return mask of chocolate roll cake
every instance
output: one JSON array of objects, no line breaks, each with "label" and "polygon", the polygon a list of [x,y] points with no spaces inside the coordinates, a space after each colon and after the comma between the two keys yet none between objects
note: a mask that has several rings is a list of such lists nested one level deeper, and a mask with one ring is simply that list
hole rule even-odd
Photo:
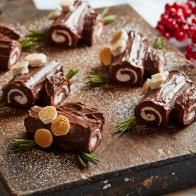
[{"label": "chocolate roll cake", "polygon": [[[67,135],[61,136],[54,136],[53,134],[55,145],[62,149],[66,151],[86,152],[90,152],[94,151],[96,147],[100,144],[102,135],[101,133],[103,129],[104,119],[103,114],[98,112],[95,108],[88,108],[84,105],[80,103],[67,103],[62,106],[57,108],[58,114],[65,116],[69,119],[70,125],[70,129]],[[51,130],[51,123],[47,124],[43,124],[39,118],[38,112],[42,109],[36,105],[29,110],[29,116],[24,120],[24,124],[27,131],[31,137],[33,137],[37,129],[45,128],[46,129]]]},{"label": "chocolate roll cake", "polygon": [[42,99],[41,100],[43,105],[62,105],[65,101],[66,98],[70,92],[70,81],[65,78],[65,74],[62,66],[58,68],[55,73],[53,73],[47,76],[46,79],[44,86],[42,90],[42,94],[41,95]]},{"label": "chocolate roll cake", "polygon": [[115,57],[113,57],[113,61],[110,67],[109,74],[112,82],[121,84],[132,85],[140,85],[143,83],[144,69],[144,59],[146,52],[148,48],[148,42],[142,36],[142,35],[131,30],[128,34],[128,38],[127,45],[125,51],[121,54]]},{"label": "chocolate roll cake", "polygon": [[0,33],[0,70],[1,70],[5,71],[10,69],[12,65],[14,65],[19,59],[21,55],[21,46],[19,42],[11,39],[8,37]]},{"label": "chocolate roll cake", "polygon": [[173,111],[175,104],[177,98],[188,88],[192,85],[192,81],[183,73],[174,70],[170,72],[168,77],[164,84],[158,89],[150,90],[140,103],[136,106],[135,110],[135,114],[137,121],[145,124],[163,126],[168,126],[169,123],[171,119],[171,115]]},{"label": "chocolate roll cake", "polygon": [[91,9],[88,13],[85,18],[84,27],[82,35],[82,40],[86,45],[91,46],[97,41],[100,36],[102,32],[103,26],[103,20],[101,16],[95,10]]},{"label": "chocolate roll cake", "polygon": [[188,125],[192,123],[196,118],[196,87],[194,86],[191,87],[187,89],[177,98],[174,109],[175,113],[174,113],[177,120],[180,124],[184,125]]},{"label": "chocolate roll cake", "polygon": [[75,7],[74,11],[71,11],[63,14],[55,20],[48,32],[49,41],[52,45],[70,47],[74,47],[78,46],[80,39],[81,41],[82,34],[84,27],[85,18],[87,14],[89,11],[90,7],[87,1],[86,0],[82,1],[77,1],[75,2],[74,7]]},{"label": "chocolate roll cake", "polygon": [[10,39],[15,40],[19,40],[20,38],[19,34],[17,33],[13,30],[5,26],[0,25],[0,34],[1,34],[9,38]]},{"label": "chocolate roll cake", "polygon": [[164,53],[158,52],[159,51],[153,49],[149,49],[145,56],[144,64],[144,68],[148,75],[152,75],[163,71],[164,70],[165,62],[166,64],[165,59],[165,58],[163,54]]},{"label": "chocolate roll cake", "polygon": [[55,73],[55,72],[59,66],[59,63],[56,61],[51,61],[42,67],[38,68],[32,68],[28,74],[18,75],[16,75],[12,81],[4,87],[3,92],[3,100],[7,103],[14,106],[21,107],[30,107],[35,104],[35,102],[39,100],[40,98],[41,91],[45,83],[46,79],[49,74]]}]

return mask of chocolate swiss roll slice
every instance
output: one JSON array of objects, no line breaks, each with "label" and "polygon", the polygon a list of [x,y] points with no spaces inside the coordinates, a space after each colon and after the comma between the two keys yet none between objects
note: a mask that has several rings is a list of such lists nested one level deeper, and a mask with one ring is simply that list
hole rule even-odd
[{"label": "chocolate swiss roll slice", "polygon": [[121,84],[134,85],[140,85],[143,83],[144,69],[144,59],[148,46],[147,40],[144,39],[141,34],[138,33],[131,30],[128,34],[128,38],[127,45],[125,51],[121,54],[115,57],[113,57],[113,61],[110,67],[109,74],[112,81],[112,82]]},{"label": "chocolate swiss roll slice", "polygon": [[35,102],[39,100],[40,98],[41,91],[45,83],[45,81],[48,75],[54,73],[57,69],[59,67],[59,63],[56,61],[52,61],[39,68],[32,68],[28,74],[16,75],[3,89],[3,100],[9,104],[14,106],[21,107],[30,107],[35,104]]},{"label": "chocolate swiss roll slice", "polygon": [[43,88],[42,91],[41,97],[42,97],[41,101],[43,104],[44,105],[62,105],[65,101],[66,98],[70,92],[70,85],[71,85],[70,81],[65,78],[65,73],[62,66],[58,68],[55,73],[52,73],[46,77],[46,80]]},{"label": "chocolate swiss roll slice", "polygon": [[100,36],[102,32],[103,26],[103,20],[100,14],[98,14],[95,10],[91,9],[88,13],[85,18],[84,27],[82,35],[83,40],[86,45],[91,46],[97,41]]},{"label": "chocolate swiss roll slice", "polygon": [[183,93],[185,89],[189,88],[192,84],[192,82],[185,74],[178,71],[171,71],[166,81],[162,85],[159,89],[150,90],[140,103],[136,106],[135,110],[135,114],[137,121],[145,124],[163,126],[168,126],[169,123],[172,117],[171,116],[172,113],[175,105],[176,99]]},{"label": "chocolate swiss roll slice", "polygon": [[[88,108],[84,105],[80,103],[67,103],[62,106],[57,108],[58,114],[67,117],[70,123],[70,130],[66,135],[62,136],[57,136],[53,135],[55,145],[62,149],[66,151],[86,152],[90,152],[94,151],[99,144],[101,140],[104,121],[103,114],[98,112],[95,108]],[[47,124],[43,124],[39,117],[39,112],[42,108],[35,106],[29,110],[29,116],[24,120],[24,124],[27,131],[31,137],[33,137],[37,129],[45,128],[46,129],[51,130],[51,123]]]},{"label": "chocolate swiss roll slice", "polygon": [[162,52],[158,52],[157,50],[151,49],[149,47],[149,49],[146,54],[145,57],[144,64],[144,68],[148,75],[151,75],[162,72],[164,69],[165,64],[166,62],[165,63],[165,58]]},{"label": "chocolate swiss roll slice", "polygon": [[64,13],[56,19],[50,28],[48,33],[48,37],[49,41],[52,45],[70,47],[76,47],[79,43],[82,37],[82,33],[84,28],[85,17],[89,11],[90,7],[87,1],[86,0],[82,1],[77,1],[76,0],[74,5],[75,9],[66,13]]},{"label": "chocolate swiss roll slice", "polygon": [[19,59],[21,55],[21,46],[19,42],[11,39],[9,37],[5,36],[2,34],[0,34],[0,70],[1,70],[5,71],[10,69],[12,65],[14,65]]},{"label": "chocolate swiss roll slice", "polygon": [[175,116],[178,122],[183,125],[188,125],[192,123],[196,118],[196,88],[195,86],[191,86],[191,87],[185,90],[177,99],[175,105]]}]

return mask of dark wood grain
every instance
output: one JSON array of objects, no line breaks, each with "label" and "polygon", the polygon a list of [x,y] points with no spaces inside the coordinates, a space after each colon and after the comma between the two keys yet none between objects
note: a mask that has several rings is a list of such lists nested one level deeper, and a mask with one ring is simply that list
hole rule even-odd
[{"label": "dark wood grain", "polygon": [[[78,76],[73,80],[72,92],[67,101],[80,101],[90,106],[96,107],[103,112],[106,118],[106,124],[104,129],[102,142],[95,152],[101,162],[96,166],[90,164],[88,169],[80,170],[75,155],[55,151],[51,152],[38,149],[20,153],[13,153],[10,148],[12,139],[24,133],[23,120],[27,112],[6,107],[0,110],[0,168],[1,180],[8,194],[27,195],[35,193],[38,194],[79,195],[124,195],[128,193],[131,195],[147,195],[158,194],[186,187],[196,183],[196,160],[195,156],[196,150],[196,122],[188,127],[180,128],[176,125],[173,125],[167,129],[155,127],[138,126],[131,132],[121,137],[111,135],[114,131],[116,123],[133,115],[133,110],[135,106],[141,99],[138,88],[124,88],[111,85],[93,89],[88,87],[85,83],[86,77],[91,73],[103,72],[98,59],[98,52],[101,47],[110,40],[110,35],[119,28],[123,27],[128,30],[133,29],[143,33],[152,43],[158,34],[149,24],[148,24],[131,8],[126,5],[111,8],[111,13],[117,14],[119,19],[112,24],[107,26],[106,25],[100,42],[91,48],[79,48],[72,50],[58,49],[45,46],[40,50],[44,52],[52,59],[57,59],[65,65],[65,69],[72,67],[76,67],[80,69]],[[37,11],[30,0],[18,0],[8,2],[0,16],[0,22],[16,27],[21,33],[25,33],[28,28],[42,28],[49,25],[46,16],[46,12]],[[174,68],[185,71],[195,82],[195,74],[192,68],[184,58],[182,54],[172,47],[168,46],[165,52],[168,70]],[[3,86],[10,79],[10,73],[0,73],[0,84]]]}]

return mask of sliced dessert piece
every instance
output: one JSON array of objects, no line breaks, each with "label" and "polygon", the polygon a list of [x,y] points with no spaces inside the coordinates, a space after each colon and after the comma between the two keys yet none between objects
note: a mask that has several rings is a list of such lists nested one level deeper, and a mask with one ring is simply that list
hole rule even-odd
[{"label": "sliced dessert piece", "polygon": [[53,61],[46,63],[43,67],[35,68],[30,69],[28,74],[17,75],[4,87],[3,92],[3,100],[7,103],[14,106],[21,107],[30,107],[35,104],[35,102],[39,100],[40,99],[41,91],[45,83],[46,79],[48,75],[56,72],[60,65],[57,61]]},{"label": "sliced dessert piece", "polygon": [[54,22],[49,30],[48,35],[49,41],[52,45],[70,47],[74,47],[78,46],[80,39],[81,41],[82,34],[84,27],[85,18],[90,8],[89,3],[85,0],[83,1],[75,1],[74,5],[75,9],[66,13],[64,13],[54,21]]},{"label": "sliced dessert piece", "polygon": [[128,34],[128,40],[126,43],[126,48],[124,52],[113,58],[113,61],[109,69],[109,74],[112,82],[121,84],[134,85],[140,85],[143,83],[144,69],[144,59],[148,46],[147,40],[144,39],[141,35],[141,34],[131,31]]},{"label": "sliced dessert piece", "polygon": [[65,73],[63,69],[63,67],[59,67],[56,71],[55,73],[52,73],[47,76],[46,79],[44,86],[41,93],[42,93],[41,95],[42,99],[41,100],[43,105],[63,105],[66,99],[70,92],[70,85],[71,85],[70,81],[65,78]]},{"label": "sliced dessert piece", "polygon": [[0,33],[0,70],[1,70],[5,71],[10,69],[19,59],[21,55],[21,46],[19,42],[11,39],[9,37],[5,36]]},{"label": "sliced dessert piece", "polygon": [[174,109],[175,111],[174,113],[176,118],[180,124],[184,125],[188,125],[192,123],[196,118],[196,88],[195,86],[191,86],[191,87],[187,89],[177,98]]},{"label": "sliced dessert piece", "polygon": [[135,114],[137,121],[145,124],[163,126],[168,126],[169,123],[172,117],[171,115],[173,111],[175,104],[177,98],[188,88],[192,85],[192,82],[184,73],[177,71],[174,70],[170,72],[168,77],[166,81],[157,89],[151,89],[143,99],[136,107],[135,110]]},{"label": "sliced dessert piece", "polygon": [[[104,122],[104,118],[102,113],[98,112],[95,108],[87,108],[84,104],[78,103],[66,103],[62,106],[58,107],[57,106],[58,116],[52,123],[45,124],[41,121],[39,117],[39,113],[42,108],[37,106],[32,107],[29,111],[28,117],[24,119],[24,124],[28,134],[33,138],[36,132],[36,131],[43,128],[51,131],[53,135],[55,145],[62,149],[66,151],[86,152],[90,152],[94,151],[96,147],[100,144]],[[62,126],[65,130],[63,133]],[[63,116],[66,117],[64,120]],[[66,119],[67,117],[68,121]],[[56,124],[59,123],[59,125]]]}]

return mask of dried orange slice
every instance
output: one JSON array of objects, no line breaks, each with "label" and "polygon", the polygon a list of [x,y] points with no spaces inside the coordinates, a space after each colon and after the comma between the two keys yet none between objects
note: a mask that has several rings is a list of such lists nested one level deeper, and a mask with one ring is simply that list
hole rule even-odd
[{"label": "dried orange slice", "polygon": [[53,121],[52,120],[51,129],[52,133],[56,136],[60,136],[67,135],[68,131],[69,133],[70,128],[70,124],[68,119],[67,118],[67,117],[60,115]]},{"label": "dried orange slice", "polygon": [[41,121],[45,124],[49,124],[50,123],[55,119],[56,119],[57,115],[57,111],[55,107],[53,106],[47,106],[43,108],[42,108],[39,113],[39,117]]},{"label": "dried orange slice", "polygon": [[105,47],[101,49],[99,56],[100,60],[102,64],[107,66],[111,65],[112,61],[112,55],[111,51],[109,47]]},{"label": "dried orange slice", "polygon": [[36,131],[34,137],[35,141],[37,145],[43,148],[47,148],[51,146],[53,142],[53,136],[51,132],[49,130],[45,129],[39,129],[37,130]]}]

